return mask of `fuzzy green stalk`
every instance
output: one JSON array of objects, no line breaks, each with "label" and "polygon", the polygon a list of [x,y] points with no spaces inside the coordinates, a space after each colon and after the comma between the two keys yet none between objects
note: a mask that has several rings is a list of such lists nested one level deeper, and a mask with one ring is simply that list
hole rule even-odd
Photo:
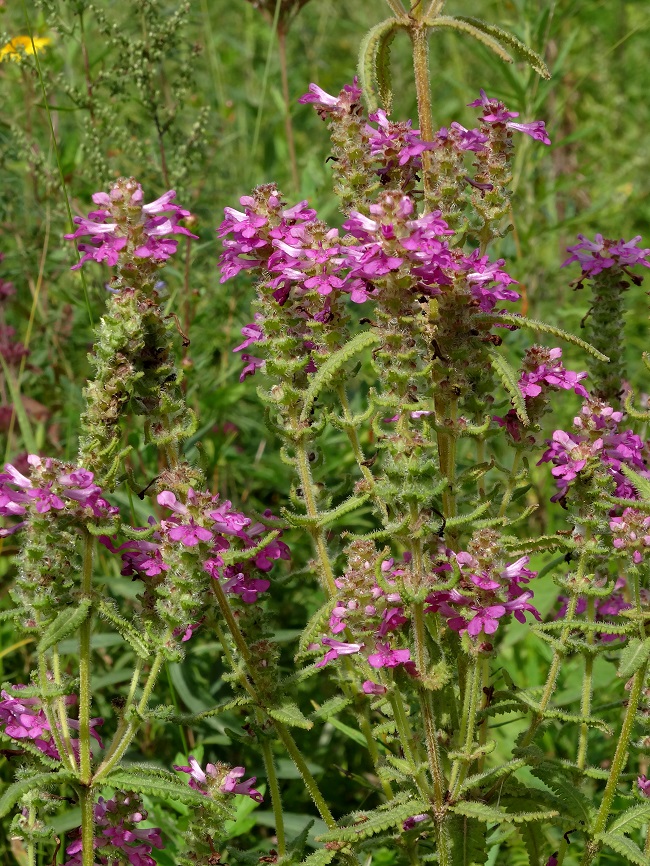
[{"label": "fuzzy green stalk", "polygon": [[[304,439],[300,438],[295,444],[298,472],[308,516],[317,523],[318,511],[307,449]],[[308,530],[311,536],[317,554],[320,567],[319,578],[329,598],[335,597],[337,593],[333,570],[326,544],[325,535],[322,527],[318,525],[311,525]]]},{"label": "fuzzy green stalk", "polygon": [[[67,714],[63,697],[56,698],[56,707],[58,715],[62,738],[64,745],[66,754],[70,757],[71,763],[75,764],[74,753],[72,747]],[[56,645],[52,651],[52,672],[54,680],[57,686],[61,686],[60,658]]]},{"label": "fuzzy green stalk", "polygon": [[286,855],[286,841],[283,814],[281,795],[272,750],[272,743],[266,738],[262,740],[262,749],[266,774],[270,792],[277,840],[277,852],[280,859]]},{"label": "fuzzy green stalk", "polygon": [[499,517],[503,517],[510,502],[517,482],[517,475],[523,452],[519,449],[517,449],[513,458],[513,462],[508,481],[504,491],[501,505],[498,514]]},{"label": "fuzzy green stalk", "polygon": [[[604,831],[610,816],[610,810],[613,802],[620,777],[625,768],[627,761],[630,740],[632,733],[648,667],[647,661],[634,675],[627,707],[620,733],[615,754],[599,810],[591,834],[593,838]],[[589,866],[601,848],[601,842],[589,841],[580,866]]]},{"label": "fuzzy green stalk", "polygon": [[568,624],[563,630],[559,640],[561,645],[556,647],[538,710],[534,713],[527,731],[519,744],[520,748],[524,748],[531,743],[539,726],[543,719],[544,714],[555,690],[560,666],[565,654],[565,645],[570,633],[579,595],[578,593],[572,593],[565,618]]},{"label": "fuzzy green stalk", "polygon": [[400,745],[409,764],[416,785],[422,796],[427,800],[431,800],[432,791],[423,770],[419,769],[420,760],[414,748],[413,735],[401,694],[397,688],[389,688],[387,695],[393,711],[394,720],[400,737]]},{"label": "fuzzy green stalk", "polygon": [[[155,656],[140,700],[136,709],[137,718],[129,720],[123,732],[118,729],[116,735],[107,755],[95,773],[93,780],[94,784],[104,778],[122,758],[132,741],[140,725],[140,720],[146,710],[157,679],[165,660],[165,652],[159,651]],[[163,640],[164,645],[170,639],[172,630],[170,628]]]},{"label": "fuzzy green stalk", "polygon": [[367,465],[354,424],[351,410],[344,383],[337,385],[337,393],[342,407],[344,424],[342,425],[349,440],[358,466],[370,491],[371,495],[385,522],[388,522],[388,513],[386,504],[376,492],[375,478]]},{"label": "fuzzy green stalk", "polygon": [[[585,670],[583,682],[581,702],[581,715],[585,718],[590,717],[593,688],[593,671],[594,657],[593,652],[588,651],[585,660]],[[583,770],[586,764],[588,737],[589,726],[583,721],[580,730],[577,764],[578,768]],[[587,619],[589,623],[593,623],[595,618],[595,598],[591,595],[587,600]],[[587,636],[587,642],[590,647],[594,645],[595,637],[594,631],[590,629]]]},{"label": "fuzzy green stalk", "polygon": [[443,803],[446,783],[439,750],[437,737],[432,693],[420,684],[418,689],[421,711],[424,723],[425,739],[429,768],[433,784],[434,802],[437,810],[441,809]]},{"label": "fuzzy green stalk", "polygon": [[592,305],[583,322],[587,324],[587,338],[592,345],[601,352],[608,355],[609,361],[603,361],[589,354],[587,360],[590,376],[595,385],[593,394],[615,408],[620,406],[622,390],[620,384],[628,378],[624,354],[625,341],[624,336],[624,320],[625,308],[623,296],[629,285],[624,273],[616,268],[609,268],[594,277],[591,284],[592,296]]},{"label": "fuzzy green stalk", "polygon": [[[433,122],[430,87],[428,31],[426,24],[415,22],[409,28],[408,32],[412,43],[413,62],[415,81],[419,124],[421,139],[429,142],[434,140]],[[422,154],[424,200],[428,203],[432,195],[431,154],[428,150]]]},{"label": "fuzzy green stalk", "polygon": [[[33,839],[30,834],[30,836],[27,847],[27,866],[36,866],[36,850]],[[32,830],[35,822],[36,812],[34,805],[30,801],[28,817],[28,829]]]},{"label": "fuzzy green stalk", "polygon": [[[357,717],[360,730],[364,737],[374,766],[378,768],[380,757],[378,747],[372,732],[367,705],[364,709],[363,714],[359,713]],[[394,793],[390,784],[387,780],[381,779],[381,784],[384,794],[389,801],[393,799]]]},{"label": "fuzzy green stalk", "polygon": [[129,691],[122,712],[122,717],[117,727],[111,743],[104,757],[104,761],[111,758],[115,750],[120,743],[128,727],[129,723],[127,716],[130,709],[134,701],[137,688],[143,665],[142,658],[137,658],[132,676]]},{"label": "fuzzy green stalk", "polygon": [[470,667],[469,674],[466,679],[461,734],[460,738],[462,751],[460,756],[455,759],[452,765],[450,777],[450,797],[453,801],[458,795],[463,781],[472,762],[470,757],[475,735],[479,693],[482,683],[482,665],[480,657],[474,655],[470,661]]},{"label": "fuzzy green stalk", "polygon": [[[79,675],[80,679],[79,694],[79,721],[80,777],[82,784],[86,785],[90,784],[91,778],[90,714],[91,702],[91,613],[89,612],[80,628],[79,639]],[[94,546],[95,538],[87,531],[84,538],[81,592],[83,597],[90,597],[92,592],[92,575]]]},{"label": "fuzzy green stalk", "polygon": [[[489,655],[484,655],[481,659],[481,675],[480,690],[479,694],[483,694],[483,700],[481,709],[486,709],[489,703],[488,695],[486,692],[489,680]],[[479,746],[483,746],[487,743],[488,721],[487,717],[484,717],[479,728]],[[477,768],[478,773],[483,772],[485,760],[485,755],[483,752],[478,759]]]},{"label": "fuzzy green stalk", "polygon": [[[241,683],[246,689],[259,707],[263,710],[263,705],[258,694],[254,671],[250,665],[251,657],[248,647],[237,622],[234,617],[224,591],[218,580],[212,581],[214,593],[234,642],[248,671],[248,676],[242,672],[239,678]],[[318,811],[328,827],[333,828],[336,824],[314,779],[292,736],[286,726],[269,716],[269,718],[301,776],[306,787]],[[216,631],[227,659],[233,670],[237,673],[238,667],[228,648],[223,635],[217,625]]]},{"label": "fuzzy green stalk", "polygon": [[49,686],[46,660],[44,654],[39,654],[38,663],[39,684],[43,698],[43,707],[53,739],[62,761],[68,764],[72,770],[76,770],[76,765],[72,753],[67,751],[65,747],[52,710],[51,700],[48,696]]},{"label": "fuzzy green stalk", "polygon": [[94,866],[95,862],[94,849],[94,795],[92,786],[83,786],[80,793],[81,815],[82,866]]}]

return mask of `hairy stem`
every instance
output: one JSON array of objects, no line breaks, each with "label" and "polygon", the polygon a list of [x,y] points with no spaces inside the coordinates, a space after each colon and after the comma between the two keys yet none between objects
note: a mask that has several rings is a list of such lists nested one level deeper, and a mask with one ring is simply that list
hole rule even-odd
[{"label": "hairy stem", "polygon": [[[419,126],[422,140],[428,142],[433,141],[434,136],[430,86],[428,31],[426,24],[414,23],[409,29],[413,52],[413,60],[417,100]],[[428,150],[422,153],[423,173],[423,185],[425,202],[429,201],[432,191],[431,154]]]},{"label": "hairy stem", "polygon": [[470,661],[470,667],[469,674],[466,680],[461,734],[462,752],[461,756],[455,759],[452,765],[450,780],[450,795],[452,800],[456,798],[466,774],[472,762],[469,756],[474,742],[479,691],[481,684],[482,665],[480,657],[473,656]]},{"label": "hairy stem", "polygon": [[[80,628],[79,641],[79,675],[80,679],[79,694],[79,734],[80,778],[83,785],[89,785],[91,778],[90,713],[91,703],[91,620],[92,616],[90,611]],[[92,590],[92,576],[94,545],[95,538],[87,532],[84,539],[82,582],[81,587],[82,597],[90,597]]]},{"label": "hairy stem", "polygon": [[284,857],[286,853],[286,843],[283,814],[281,795],[272,750],[272,745],[269,739],[264,739],[261,744],[265,766],[266,774],[270,790],[277,842],[277,853],[280,858]]},{"label": "hairy stem", "polygon": [[94,796],[92,787],[88,786],[83,786],[80,794],[81,814],[82,866],[94,866],[95,861],[94,848]]},{"label": "hairy stem", "polygon": [[[585,669],[582,692],[581,705],[581,715],[586,718],[590,716],[593,687],[593,670],[594,656],[590,651],[585,658]],[[584,769],[586,765],[589,726],[582,722],[580,730],[577,765],[580,769]],[[587,618],[589,623],[593,623],[595,616],[595,600],[592,596],[587,599]],[[595,636],[594,631],[590,629],[587,636],[587,642],[590,646],[594,644]]]}]

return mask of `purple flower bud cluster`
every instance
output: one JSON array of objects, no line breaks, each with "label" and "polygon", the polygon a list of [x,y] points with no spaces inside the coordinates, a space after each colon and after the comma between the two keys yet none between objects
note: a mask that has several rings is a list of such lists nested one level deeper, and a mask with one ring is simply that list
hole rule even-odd
[{"label": "purple flower bud cluster", "polygon": [[[94,808],[95,828],[94,848],[95,852],[95,863],[104,866],[113,866],[117,863],[127,863],[133,866],[155,866],[156,860],[151,856],[152,848],[163,848],[160,828],[138,829],[136,825],[147,819],[147,814],[136,795],[116,793],[113,798],[106,800],[101,796]],[[68,856],[65,866],[82,866],[82,851],[81,830],[78,837],[65,849]]]},{"label": "purple flower bud cluster", "polygon": [[[23,685],[13,685],[10,693],[2,689],[0,696],[0,721],[6,735],[16,740],[28,740],[46,756],[55,760],[60,760],[60,756],[52,735],[52,729],[46,715],[40,697],[25,697],[20,692],[27,687]],[[103,724],[103,718],[92,718],[90,722],[90,733],[103,749],[103,743],[95,728]],[[71,737],[70,745],[76,758],[79,759],[79,740]],[[62,698],[65,705],[73,705],[78,701],[75,695],[69,695]],[[78,730],[79,722],[74,719],[68,719],[67,724],[69,729]],[[60,725],[57,720],[57,730],[60,731]]]},{"label": "purple flower bud cluster", "polygon": [[[100,536],[99,541],[113,553],[120,553],[123,561],[122,575],[137,576],[144,580],[158,577],[168,571],[170,566],[165,560],[172,550],[195,549],[200,559],[202,570],[220,582],[226,593],[238,596],[244,603],[252,603],[271,586],[267,579],[256,575],[250,566],[267,573],[277,559],[290,559],[288,546],[278,538],[273,539],[251,558],[236,564],[225,565],[222,554],[235,548],[245,552],[259,544],[259,539],[269,530],[267,526],[233,510],[230,502],[189,488],[185,502],[180,501],[172,491],[163,491],[157,495],[158,504],[171,513],[157,524],[152,520],[150,525],[156,527],[150,539],[130,540],[116,547],[108,536]],[[276,519],[268,510],[263,517],[271,523]],[[191,635],[184,628],[185,640]]]},{"label": "purple flower bud cluster", "polygon": [[116,265],[120,258],[148,259],[156,263],[163,262],[176,252],[178,242],[172,235],[183,235],[197,239],[189,230],[179,225],[179,221],[191,216],[190,212],[173,203],[176,193],[170,190],[154,201],[143,205],[144,194],[141,185],[132,178],[118,180],[108,193],[100,192],[93,194],[92,201],[101,208],[89,213],[87,217],[75,217],[76,231],[63,237],[72,240],[83,237],[89,237],[89,241],[77,245],[83,257],[71,270],[76,270],[88,261],[104,262],[111,267]]},{"label": "purple flower bud cluster", "polygon": [[436,570],[440,573],[460,571],[459,583],[451,589],[431,592],[427,598],[426,612],[440,613],[446,619],[448,627],[460,633],[467,632],[472,638],[495,633],[502,617],[512,613],[519,622],[525,622],[525,615],[528,611],[539,621],[540,614],[530,603],[534,593],[529,589],[523,589],[521,584],[526,584],[537,575],[528,569],[529,557],[525,556],[508,565],[495,561],[491,561],[475,550],[476,555],[466,551],[456,553],[446,548]]},{"label": "purple flower bud cluster", "polygon": [[579,234],[579,243],[566,249],[572,255],[563,263],[563,267],[575,262],[580,264],[583,274],[590,277],[595,277],[603,271],[609,269],[625,270],[636,265],[650,267],[650,249],[639,248],[638,244],[642,236],[637,236],[626,242],[622,239],[618,241],[606,239],[600,234],[596,234],[593,242],[583,235]]},{"label": "purple flower bud cluster", "polygon": [[[562,350],[558,348],[549,349],[539,346],[532,346],[527,352],[522,363],[523,371],[518,383],[519,388],[525,400],[526,408],[532,424],[536,423],[546,411],[548,400],[546,393],[559,390],[567,390],[587,399],[589,394],[580,382],[588,376],[587,372],[576,373],[565,368],[561,362]],[[493,420],[500,426],[505,428],[515,441],[519,442],[526,434],[526,430],[523,426],[515,410],[511,409],[504,417],[495,416]]]},{"label": "purple flower bud cluster", "polygon": [[650,472],[647,468],[646,458],[647,444],[630,429],[621,430],[620,426],[624,416],[622,411],[617,411],[598,400],[591,398],[584,402],[580,415],[574,418],[575,434],[556,429],[551,440],[547,440],[548,448],[537,465],[547,462],[553,463],[552,474],[557,481],[558,491],[550,501],[563,501],[570,486],[586,467],[593,468],[604,467],[607,473],[615,482],[614,496],[635,500],[639,497],[633,485],[621,470],[624,465],[628,466],[645,478],[650,478]]},{"label": "purple flower bud cluster", "polygon": [[221,763],[214,764],[208,763],[204,771],[196,759],[189,755],[189,766],[174,765],[175,770],[186,773],[190,775],[189,786],[195,790],[206,796],[214,796],[215,792],[227,794],[239,794],[247,796],[259,803],[263,802],[263,795],[253,787],[257,780],[255,776],[241,782],[246,772],[244,767],[235,767],[231,768]]},{"label": "purple flower bud cluster", "polygon": [[535,121],[528,123],[516,123],[511,118],[519,117],[518,113],[510,111],[498,100],[487,97],[485,91],[481,89],[479,98],[467,105],[474,107],[478,107],[483,109],[482,121],[490,126],[503,125],[509,130],[521,132],[546,145],[551,144],[543,121]]},{"label": "purple flower bud cluster", "polygon": [[613,538],[613,545],[616,550],[625,551],[632,554],[632,560],[635,564],[639,564],[643,561],[646,550],[650,545],[650,516],[633,508],[625,508],[622,515],[612,517],[609,523]]},{"label": "purple flower bud cluster", "polygon": [[[101,488],[93,483],[93,472],[63,463],[50,458],[42,458],[36,455],[29,455],[27,461],[31,470],[30,477],[25,476],[9,463],[0,476],[0,516],[11,517],[24,517],[30,513],[43,514],[50,512],[59,512],[62,517],[76,522],[91,521],[99,523],[114,519],[120,510],[109,504],[103,497]],[[0,529],[0,537],[13,534],[25,525],[24,520],[7,528]]]}]

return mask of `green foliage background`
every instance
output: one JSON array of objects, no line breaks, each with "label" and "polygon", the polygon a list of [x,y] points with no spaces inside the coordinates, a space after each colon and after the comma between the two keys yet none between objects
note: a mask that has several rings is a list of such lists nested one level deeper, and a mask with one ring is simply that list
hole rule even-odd
[{"label": "green foliage background", "polygon": [[[358,46],[366,30],[389,12],[372,0],[311,0],[292,20],[286,40],[289,112],[295,140],[298,189],[292,175],[278,45],[272,29],[273,1],[266,12],[242,0],[133,0],[129,3],[76,0],[0,0],[0,45],[29,32],[52,40],[38,56],[0,63],[0,276],[18,290],[2,314],[32,351],[26,364],[1,378],[1,405],[16,403],[19,392],[24,409],[0,435],[6,460],[34,447],[42,453],[73,460],[92,330],[103,310],[106,274],[95,265],[71,274],[75,251],[61,236],[70,229],[66,195],[73,213],[87,213],[91,194],[122,174],[138,177],[149,201],[171,187],[194,214],[200,241],[183,248],[165,272],[170,305],[192,340],[184,361],[188,399],[202,420],[190,453],[205,464],[213,490],[249,509],[279,508],[289,485],[251,380],[239,384],[240,361],[230,353],[250,315],[251,288],[244,275],[222,286],[218,281],[216,228],[226,205],[234,206],[254,185],[275,181],[292,202],[306,197],[329,222],[340,220],[330,188],[327,133],[314,111],[296,102],[312,80],[333,93],[354,76]],[[544,83],[525,67],[504,67],[484,49],[450,32],[432,37],[433,99],[436,122],[474,124],[467,105],[482,87],[527,119],[545,119],[553,144],[548,150],[527,139],[519,146],[514,175],[513,224],[500,249],[523,288],[529,313],[578,333],[589,300],[568,285],[577,274],[559,267],[577,232],[649,239],[650,68],[647,63],[650,7],[644,0],[449,0],[448,13],[478,16],[509,29],[544,56],[554,76]],[[303,736],[315,773],[341,813],[377,803],[375,780],[369,777],[355,730],[342,719]],[[167,766],[188,754],[223,759],[263,776],[235,714],[214,718],[193,731],[150,724],[140,745],[144,757]],[[159,696],[190,712],[200,712],[227,695],[215,642],[199,632],[186,663],[170,666]],[[298,628],[318,605],[318,591],[299,571],[310,554],[295,540],[294,571],[276,579],[275,603],[283,628],[276,636],[290,666]],[[114,634],[96,635],[97,713],[111,717],[111,701],[126,688],[131,660]],[[530,685],[544,678],[549,648],[525,639],[525,628],[512,624],[503,652],[510,673]],[[396,40],[392,53],[396,118],[414,117],[415,104],[408,43]],[[272,814],[246,800],[231,834],[245,844],[270,849]],[[311,810],[292,765],[286,759],[278,765],[287,800],[289,835],[301,831]],[[643,288],[630,290],[628,354],[633,375],[646,344],[647,301]],[[171,866],[188,809],[172,802],[149,805],[168,842],[158,861]],[[31,665],[31,646],[16,644],[7,626],[3,626],[0,678],[23,681]],[[113,593],[130,604],[138,589],[106,562],[106,577]],[[516,864],[520,842],[516,833],[495,846],[490,864]],[[614,692],[614,668],[598,660],[598,693],[605,706]],[[560,702],[572,703],[580,689],[579,665],[567,665]],[[333,433],[324,445],[329,474],[348,473]],[[3,600],[12,581],[12,542],[6,540],[0,563]],[[145,484],[157,471],[152,452],[134,456],[134,468]],[[5,836],[0,837],[0,861],[21,863],[22,851]],[[77,825],[78,816],[62,807],[54,823],[59,834]],[[547,732],[560,755],[573,749],[572,733]],[[548,579],[537,592],[544,612],[553,606],[556,590]],[[570,419],[578,404],[571,395],[558,400],[559,418]],[[562,523],[556,509],[540,514],[540,524],[553,530]],[[565,348],[568,366],[584,370],[584,358]],[[546,473],[537,480],[543,502],[551,495]],[[373,852],[373,864],[391,864],[391,851]],[[510,343],[519,356],[528,339],[518,333]],[[0,756],[0,774],[11,779],[10,761]],[[513,738],[517,723],[501,729],[506,742]],[[292,607],[282,608],[282,592],[291,592]],[[620,862],[604,852],[601,864]],[[321,702],[330,696],[323,682]]]}]

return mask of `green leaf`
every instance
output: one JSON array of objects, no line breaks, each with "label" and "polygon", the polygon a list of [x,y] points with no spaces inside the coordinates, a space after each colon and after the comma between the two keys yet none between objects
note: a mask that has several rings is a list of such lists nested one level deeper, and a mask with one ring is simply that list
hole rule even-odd
[{"label": "green leaf", "polygon": [[490,357],[490,362],[495,372],[499,377],[504,387],[508,392],[518,417],[524,426],[530,426],[530,421],[527,414],[524,397],[518,384],[519,376],[504,356],[491,347],[487,347]]},{"label": "green leaf", "polygon": [[121,636],[131,647],[138,656],[144,660],[148,659],[152,653],[150,646],[143,636],[143,632],[138,630],[122,616],[117,611],[116,605],[112,600],[102,599],[97,602],[97,609],[101,617],[102,617],[112,624]]},{"label": "green leaf", "polygon": [[650,821],[650,800],[633,806],[627,809],[615,818],[607,829],[606,833],[619,832],[628,832],[633,829],[635,829]]},{"label": "green leaf", "polygon": [[116,769],[104,778],[105,784],[126,791],[131,791],[145,794],[168,800],[177,800],[189,806],[205,808],[225,814],[228,818],[233,818],[232,810],[228,809],[224,803],[218,802],[190,788],[188,783],[180,779],[176,774],[166,770],[151,767],[147,765],[132,765]]},{"label": "green leaf", "polygon": [[445,525],[449,529],[465,525],[471,523],[488,510],[492,503],[491,501],[486,501],[477,506],[472,512],[454,517],[447,518]]},{"label": "green leaf", "polygon": [[489,806],[477,801],[464,801],[452,806],[451,810],[457,814],[464,815],[488,823],[526,823],[534,821],[546,821],[559,815],[558,810],[547,810],[532,812],[511,813],[500,807]]},{"label": "green leaf", "polygon": [[526,765],[527,761],[521,757],[510,761],[498,767],[493,768],[482,773],[467,777],[460,788],[460,794],[479,786],[483,787],[487,783],[492,784],[504,775],[508,776],[518,769]]},{"label": "green leaf", "polygon": [[37,646],[37,652],[41,654],[73,633],[84,623],[88,616],[92,605],[91,598],[82,598],[76,605],[68,607],[61,611],[46,629]]},{"label": "green leaf", "polygon": [[452,863],[456,866],[482,866],[486,863],[488,854],[487,849],[485,828],[481,822],[467,816],[455,815],[450,820],[449,827],[452,844]]},{"label": "green leaf", "polygon": [[650,480],[641,476],[625,464],[621,464],[621,469],[626,476],[633,484],[637,491],[644,500],[650,501]]},{"label": "green leaf", "polygon": [[411,816],[425,812],[431,805],[421,800],[413,799],[406,802],[398,802],[396,806],[393,801],[372,811],[354,813],[345,820],[355,822],[350,826],[345,826],[328,832],[319,837],[319,841],[328,842],[332,841],[341,842],[349,842],[367,838],[395,826],[401,827],[402,822]]},{"label": "green leaf", "polygon": [[600,361],[608,362],[609,358],[603,354],[589,343],[570,333],[560,328],[541,321],[531,319],[517,314],[508,313],[504,313],[497,316],[485,317],[493,322],[506,322],[521,327],[526,327],[530,329],[551,334],[567,342],[578,346]]},{"label": "green leaf", "polygon": [[279,707],[269,708],[267,712],[269,716],[278,721],[291,727],[299,727],[308,730],[313,727],[313,722],[306,718],[295,702],[287,701]]},{"label": "green leaf", "polygon": [[321,848],[308,856],[307,858],[302,861],[303,866],[327,866],[337,856],[338,852],[336,848],[332,849]]},{"label": "green leaf", "polygon": [[650,656],[650,636],[642,641],[638,638],[631,639],[623,650],[621,654],[617,676],[628,679],[630,677],[645,664]]},{"label": "green leaf", "polygon": [[531,773],[546,785],[560,801],[559,805],[563,814],[570,816],[578,822],[582,822],[587,829],[591,828],[592,818],[592,807],[590,802],[577,785],[568,780],[560,774],[562,770],[557,767],[544,764],[533,769]]},{"label": "green leaf", "polygon": [[33,790],[48,789],[53,786],[58,786],[64,783],[73,781],[77,779],[76,774],[69,770],[59,770],[58,772],[48,773],[39,773],[19,780],[9,785],[0,799],[0,818],[6,817],[23,795]]},{"label": "green leaf", "polygon": [[276,538],[281,534],[281,530],[272,530],[264,536],[256,546],[244,550],[220,551],[220,558],[224,565],[228,565],[241,562],[252,559]]},{"label": "green leaf", "polygon": [[25,448],[29,454],[37,454],[39,449],[22,400],[19,383],[14,379],[14,375],[6,363],[4,357],[0,354],[0,362],[11,398]]},{"label": "green leaf", "polygon": [[304,405],[299,420],[304,423],[308,421],[312,407],[321,390],[328,387],[333,383],[342,367],[356,355],[368,348],[379,343],[380,339],[378,335],[371,331],[364,331],[358,334],[339,350],[331,355],[322,365],[314,375],[306,392]]},{"label": "green leaf", "polygon": [[524,60],[542,77],[547,80],[551,78],[551,74],[547,66],[541,56],[531,49],[524,43],[512,34],[503,29],[473,17],[459,16],[457,20],[463,21],[471,25],[508,46],[509,49],[518,57]]},{"label": "green leaf", "polygon": [[312,702],[316,708],[312,715],[312,719],[322,719],[326,720],[342,711],[352,703],[351,699],[341,695],[332,698],[326,701],[320,706]]},{"label": "green leaf", "polygon": [[362,494],[364,495],[351,496],[335,508],[326,511],[320,512],[315,516],[294,513],[282,508],[282,514],[293,527],[322,527],[334,522],[349,513],[355,510],[365,503],[369,499],[369,494]]},{"label": "green leaf", "polygon": [[362,41],[359,54],[358,69],[360,83],[370,112],[376,111],[380,101],[387,114],[391,114],[392,100],[390,69],[390,46],[399,28],[403,26],[396,18],[389,18],[371,28]]},{"label": "green leaf", "polygon": [[312,615],[309,620],[300,639],[296,658],[298,658],[305,654],[309,645],[314,642],[318,642],[321,636],[329,630],[328,624],[333,609],[338,602],[334,599],[327,602]]},{"label": "green leaf", "polygon": [[596,835],[596,840],[602,843],[620,855],[626,858],[628,862],[635,864],[635,866],[650,866],[650,857],[644,854],[638,846],[632,840],[621,834],[608,832]]},{"label": "green leaf", "polygon": [[497,40],[487,33],[469,23],[464,19],[451,16],[440,16],[427,22],[427,25],[432,28],[437,27],[446,27],[457,31],[464,32],[471,36],[491,50],[502,60],[507,63],[512,63],[513,59],[510,55]]}]

